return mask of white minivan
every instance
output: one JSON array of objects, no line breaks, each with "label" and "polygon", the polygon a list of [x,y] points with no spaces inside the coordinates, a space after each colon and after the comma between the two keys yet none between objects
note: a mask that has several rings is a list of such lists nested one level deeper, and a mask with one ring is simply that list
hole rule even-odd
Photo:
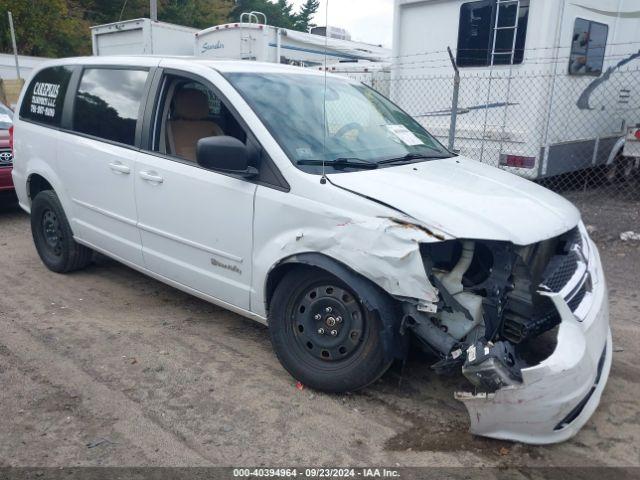
[{"label": "white minivan", "polygon": [[599,255],[575,208],[563,198],[529,181],[449,152],[406,113],[372,89],[352,81],[299,68],[251,62],[217,62],[183,58],[105,57],[56,60],[38,67],[23,92],[15,118],[13,179],[22,208],[30,213],[34,243],[46,267],[62,274],[86,267],[94,250],[177,288],[268,325],[275,353],[292,376],[310,387],[329,392],[354,391],[372,383],[415,345],[434,355],[436,372],[463,374],[469,381],[469,391],[455,394],[469,409],[472,433],[532,443],[550,443],[565,440],[577,432],[595,411],[608,377],[612,359],[607,290]]}]

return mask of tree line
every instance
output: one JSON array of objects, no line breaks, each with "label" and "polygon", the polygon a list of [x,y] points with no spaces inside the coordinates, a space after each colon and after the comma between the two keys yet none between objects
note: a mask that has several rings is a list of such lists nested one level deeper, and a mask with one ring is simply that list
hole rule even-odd
[{"label": "tree line", "polygon": [[[90,26],[149,16],[149,0],[0,0],[0,52],[11,53],[12,48],[6,12],[10,10],[13,16],[19,54],[48,57],[64,57],[91,54],[91,41]],[[306,0],[300,9],[296,10],[290,0],[158,0],[158,19],[162,21],[202,29],[215,25],[239,20],[242,12],[259,11],[265,13],[270,25],[304,31],[313,26],[312,20],[319,7],[319,0]]]}]

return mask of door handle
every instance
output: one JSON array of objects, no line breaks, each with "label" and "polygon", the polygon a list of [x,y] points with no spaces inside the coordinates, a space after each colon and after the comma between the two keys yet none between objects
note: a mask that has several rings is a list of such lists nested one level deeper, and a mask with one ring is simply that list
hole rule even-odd
[{"label": "door handle", "polygon": [[140,172],[140,177],[144,180],[151,183],[161,184],[164,182],[164,178],[154,173],[150,172],[149,172],[144,171]]},{"label": "door handle", "polygon": [[113,172],[121,174],[125,174],[127,175],[131,173],[131,168],[119,162],[114,162],[116,163],[111,163],[110,162],[109,167]]}]

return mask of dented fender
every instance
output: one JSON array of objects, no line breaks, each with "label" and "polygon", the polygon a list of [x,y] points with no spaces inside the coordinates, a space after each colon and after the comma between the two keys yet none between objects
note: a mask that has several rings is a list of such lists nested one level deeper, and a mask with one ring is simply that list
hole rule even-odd
[{"label": "dented fender", "polygon": [[[341,263],[395,297],[414,299],[421,303],[429,304],[438,302],[438,291],[430,282],[426,274],[420,250],[420,244],[438,242],[451,238],[441,231],[433,230],[408,216],[385,208],[376,208],[377,216],[357,215],[347,215],[343,212],[327,209],[311,218],[304,204],[299,217],[280,220],[291,224],[289,229],[277,229],[277,235],[269,239],[267,243],[256,242],[255,261],[256,269],[262,269],[268,261],[268,267],[264,274],[265,283],[259,287],[263,292],[253,297],[264,305],[262,313],[266,318],[266,280],[270,272],[295,255],[310,253],[318,253]],[[261,218],[278,218],[277,214],[265,214]],[[252,308],[257,311],[260,305],[252,301]],[[255,278],[261,278],[261,272],[257,270]],[[258,226],[255,232],[262,232]]]},{"label": "dented fender", "polygon": [[413,298],[433,303],[438,301],[438,294],[427,278],[420,252],[420,243],[437,241],[437,238],[418,226],[391,218],[375,218],[362,220],[349,220],[336,224],[333,229],[321,232],[316,231],[300,232],[296,237],[295,242],[289,242],[282,246],[285,253],[294,253],[301,248],[308,251],[322,253],[348,266],[377,285],[390,294],[396,296]]}]

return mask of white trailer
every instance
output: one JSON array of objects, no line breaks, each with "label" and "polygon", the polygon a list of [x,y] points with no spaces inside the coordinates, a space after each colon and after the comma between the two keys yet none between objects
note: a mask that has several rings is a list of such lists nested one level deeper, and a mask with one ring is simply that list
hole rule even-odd
[{"label": "white trailer", "polygon": [[452,47],[462,79],[458,108],[456,146],[464,154],[529,178],[541,178],[607,164],[612,171],[617,160],[624,162],[622,152],[628,127],[640,123],[640,1],[629,0],[396,0],[395,7],[391,97],[446,143],[452,110],[453,68],[446,49]]},{"label": "white trailer", "polygon": [[363,60],[357,61],[347,61],[335,63],[330,63],[325,66],[308,67],[321,71],[325,70],[333,74],[344,76],[356,81],[367,84],[379,92],[388,97],[390,95],[391,67],[391,61],[375,62]]},{"label": "white trailer", "polygon": [[628,129],[624,151],[624,156],[634,161],[637,168],[640,163],[640,124],[637,125]]},{"label": "white trailer", "polygon": [[114,55],[193,55],[195,36],[197,29],[161,22],[144,18],[124,21],[92,27],[93,54],[97,56]]},{"label": "white trailer", "polygon": [[211,27],[196,34],[195,56],[216,59],[231,59],[250,60],[310,67],[325,65],[325,59],[329,63],[364,60],[376,62],[388,60],[392,53],[389,49],[365,43],[334,39],[308,33],[279,28],[255,22],[241,22]]}]

